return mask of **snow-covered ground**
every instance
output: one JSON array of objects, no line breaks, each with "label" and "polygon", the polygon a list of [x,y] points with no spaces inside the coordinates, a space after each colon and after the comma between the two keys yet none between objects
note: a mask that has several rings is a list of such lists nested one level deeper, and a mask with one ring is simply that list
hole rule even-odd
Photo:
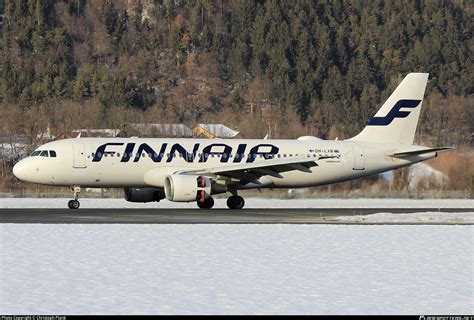
[{"label": "snow-covered ground", "polygon": [[[472,208],[474,213],[474,199],[425,199],[421,200],[417,199],[272,199],[246,198],[245,208],[441,208]],[[147,203],[134,203],[128,202],[123,199],[105,199],[85,198],[80,200],[81,204],[81,208],[196,208],[195,202],[187,203],[179,203],[163,200],[159,203],[155,202]],[[71,199],[43,198],[0,198],[0,208],[63,208],[67,207],[67,202]],[[215,208],[227,208],[225,199],[216,199]]]},{"label": "snow-covered ground", "polygon": [[[0,224],[0,314],[221,314],[474,314],[474,225],[426,225],[420,226],[368,225],[56,225]],[[246,199],[246,208],[439,208],[439,212],[404,214],[379,213],[367,216],[335,217],[340,222],[451,222],[474,223],[474,200],[429,199],[425,200],[386,199],[265,199]],[[120,199],[81,199],[81,208],[195,208],[195,204],[164,202],[141,204],[130,203]],[[42,199],[0,198],[0,208],[64,208],[68,199]],[[442,208],[473,208],[471,213],[443,213]],[[225,200],[216,199],[216,208],[226,208]]]},{"label": "snow-covered ground", "polygon": [[211,314],[474,314],[474,226],[324,225],[50,225],[0,224],[0,314]]},{"label": "snow-covered ground", "polygon": [[365,215],[343,216],[335,217],[331,219],[333,221],[347,223],[355,223],[360,224],[364,223],[369,224],[398,224],[396,223],[405,224],[424,224],[474,224],[474,212],[448,212],[422,212],[401,214],[387,213],[382,212],[373,214]]},{"label": "snow-covered ground", "polygon": [[410,166],[410,170],[408,180],[408,188],[411,190],[415,190],[421,186],[419,185],[423,185],[425,189],[430,189],[430,184],[441,186],[445,184],[449,181],[449,176],[440,171],[436,170],[429,165],[425,163],[420,162]]},{"label": "snow-covered ground", "polygon": [[21,158],[26,156],[26,151],[27,147],[25,144],[17,143],[9,144],[11,143],[0,143],[0,157],[10,158],[14,156],[18,156]]}]

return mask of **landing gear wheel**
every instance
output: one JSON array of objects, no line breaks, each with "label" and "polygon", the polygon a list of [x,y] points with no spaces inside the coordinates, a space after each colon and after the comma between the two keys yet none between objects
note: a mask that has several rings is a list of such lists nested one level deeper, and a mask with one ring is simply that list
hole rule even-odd
[{"label": "landing gear wheel", "polygon": [[214,205],[214,199],[211,197],[210,197],[201,202],[202,201],[197,201],[197,204],[200,209],[211,209]]},{"label": "landing gear wheel", "polygon": [[73,199],[68,202],[68,207],[71,209],[78,209],[80,206],[80,204],[78,200],[79,194],[81,190],[81,188],[76,186],[75,187],[71,187],[71,192],[72,190],[74,194]]},{"label": "landing gear wheel", "polygon": [[230,209],[241,209],[244,207],[245,203],[244,199],[242,197],[238,196],[230,196],[227,201],[227,205],[229,208]]},{"label": "landing gear wheel", "polygon": [[80,202],[77,200],[70,200],[68,203],[68,207],[71,209],[78,209],[80,206]]}]

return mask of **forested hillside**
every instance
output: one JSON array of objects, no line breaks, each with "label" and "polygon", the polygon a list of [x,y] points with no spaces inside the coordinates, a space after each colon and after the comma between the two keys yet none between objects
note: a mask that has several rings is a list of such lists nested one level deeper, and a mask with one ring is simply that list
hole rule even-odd
[{"label": "forested hillside", "polygon": [[173,123],[221,122],[241,130],[243,136],[260,138],[268,132],[273,139],[309,134],[325,138],[348,137],[358,132],[408,72],[430,72],[430,79],[417,140],[429,144],[464,144],[469,142],[469,133],[474,131],[473,2],[461,0],[446,1],[428,0],[393,1],[316,1],[304,0],[282,1],[223,0],[103,1],[0,0],[3,17],[1,45],[0,113],[4,130],[42,130],[49,122],[56,134],[78,127],[121,127],[128,121]]}]

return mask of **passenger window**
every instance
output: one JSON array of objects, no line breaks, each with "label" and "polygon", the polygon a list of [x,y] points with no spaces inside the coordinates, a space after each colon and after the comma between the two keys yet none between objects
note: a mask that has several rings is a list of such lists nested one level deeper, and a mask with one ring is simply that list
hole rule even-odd
[{"label": "passenger window", "polygon": [[40,155],[40,156],[44,157],[48,157],[48,151],[42,151]]},{"label": "passenger window", "polygon": [[50,157],[56,157],[57,156],[55,151],[51,150],[49,151]]}]

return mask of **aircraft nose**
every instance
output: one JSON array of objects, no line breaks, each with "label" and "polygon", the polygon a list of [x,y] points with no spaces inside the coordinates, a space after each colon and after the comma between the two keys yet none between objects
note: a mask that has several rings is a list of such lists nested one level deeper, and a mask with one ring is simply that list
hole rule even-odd
[{"label": "aircraft nose", "polygon": [[13,166],[13,173],[18,179],[22,180],[26,180],[27,174],[27,168],[23,159]]}]

